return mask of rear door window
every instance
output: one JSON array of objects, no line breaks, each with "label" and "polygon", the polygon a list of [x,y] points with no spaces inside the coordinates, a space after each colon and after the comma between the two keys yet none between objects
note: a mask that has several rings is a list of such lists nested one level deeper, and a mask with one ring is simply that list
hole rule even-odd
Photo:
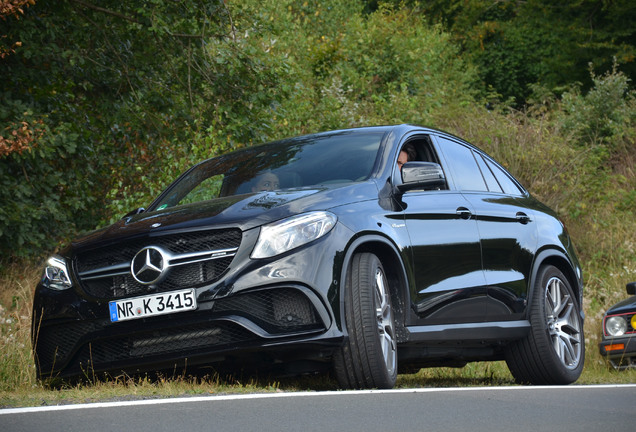
[{"label": "rear door window", "polygon": [[511,195],[523,195],[524,192],[518,185],[505,171],[496,164],[486,158],[487,165],[495,176],[504,193]]},{"label": "rear door window", "polygon": [[497,180],[492,172],[484,160],[483,156],[479,154],[475,154],[478,163],[482,173],[485,181],[490,192],[495,192],[502,193],[503,191]]}]

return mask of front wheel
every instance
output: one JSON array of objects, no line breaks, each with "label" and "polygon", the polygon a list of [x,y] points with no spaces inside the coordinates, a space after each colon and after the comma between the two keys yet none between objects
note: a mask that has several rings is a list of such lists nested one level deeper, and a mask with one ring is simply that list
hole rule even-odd
[{"label": "front wheel", "polygon": [[511,372],[518,383],[527,383],[541,385],[560,385],[569,384],[577,380],[582,372],[585,354],[585,346],[580,305],[568,281],[560,270],[553,266],[545,266],[540,269],[534,289],[530,310],[531,331],[527,337],[508,346],[506,350],[506,361]]},{"label": "front wheel", "polygon": [[345,320],[348,336],[344,346],[334,355],[334,369],[340,386],[344,388],[393,388],[397,378],[397,350],[395,334],[395,327],[388,284],[382,264],[377,256],[371,253],[354,254],[345,282]]}]

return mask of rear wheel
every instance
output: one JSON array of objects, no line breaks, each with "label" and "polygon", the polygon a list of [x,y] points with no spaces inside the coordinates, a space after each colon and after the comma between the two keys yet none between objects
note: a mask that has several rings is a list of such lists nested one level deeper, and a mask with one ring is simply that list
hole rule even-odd
[{"label": "rear wheel", "polygon": [[397,376],[397,349],[395,335],[395,327],[388,284],[382,264],[377,256],[371,253],[354,254],[345,282],[345,321],[348,334],[348,338],[344,346],[334,355],[334,369],[340,386],[344,388],[392,388],[395,384]]},{"label": "rear wheel", "polygon": [[580,306],[568,281],[562,273],[554,266],[545,266],[540,269],[534,289],[530,312],[531,331],[526,338],[510,345],[506,351],[506,361],[510,370],[517,382],[541,385],[558,385],[569,384],[577,380],[583,369],[585,350],[582,319],[580,312]]}]

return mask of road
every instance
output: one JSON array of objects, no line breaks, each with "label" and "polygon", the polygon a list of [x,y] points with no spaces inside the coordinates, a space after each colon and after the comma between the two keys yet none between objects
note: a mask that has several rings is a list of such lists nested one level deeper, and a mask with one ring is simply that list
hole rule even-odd
[{"label": "road", "polygon": [[632,430],[636,424],[636,385],[544,387],[502,387],[423,389],[408,389],[384,391],[312,392],[213,396],[56,406],[0,410],[0,430],[4,432],[33,431],[68,431],[72,432],[127,431],[143,432],[172,431],[231,431],[235,432],[302,431],[366,431],[417,431],[516,431],[609,431]]}]

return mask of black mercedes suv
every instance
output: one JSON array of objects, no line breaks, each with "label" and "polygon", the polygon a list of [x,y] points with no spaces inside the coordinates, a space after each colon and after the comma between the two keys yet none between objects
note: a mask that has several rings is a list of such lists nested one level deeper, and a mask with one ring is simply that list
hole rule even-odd
[{"label": "black mercedes suv", "polygon": [[36,366],[40,378],[203,368],[238,370],[247,366],[293,374],[331,369],[342,388],[391,388],[395,383],[398,370],[490,360],[505,360],[517,382],[535,384],[569,384],[580,376],[584,361],[582,275],[568,231],[551,210],[532,197],[505,169],[481,150],[447,133],[410,124],[331,131],[256,146],[201,162],[186,172],[144,209],[138,209],[111,226],[81,237],[49,259],[35,293],[32,334]]}]

